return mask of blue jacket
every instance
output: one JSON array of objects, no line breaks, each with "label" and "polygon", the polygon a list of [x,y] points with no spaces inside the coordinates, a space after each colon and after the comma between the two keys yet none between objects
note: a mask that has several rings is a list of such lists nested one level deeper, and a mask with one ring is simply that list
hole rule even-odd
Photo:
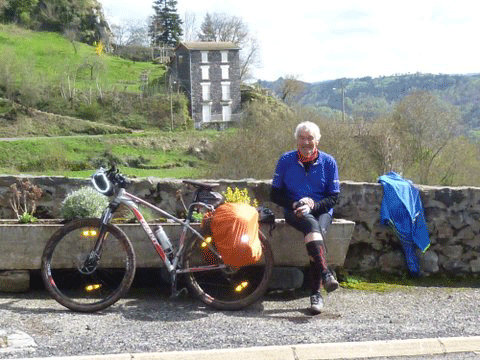
[{"label": "blue jacket", "polygon": [[383,185],[384,192],[381,209],[381,222],[385,225],[391,225],[402,242],[412,242],[418,246],[424,253],[430,245],[428,230],[426,224],[422,205],[418,189],[413,186],[412,182],[404,179],[393,171],[385,175],[380,176],[378,181]]},{"label": "blue jacket", "polygon": [[[293,201],[297,201],[304,197],[310,197],[316,202],[330,195],[337,194],[340,192],[340,185],[337,165],[335,159],[330,155],[320,151],[317,159],[311,166],[307,173],[304,167],[298,158],[296,149],[282,154],[277,164],[274,176],[272,182],[273,187],[285,190],[285,195]],[[331,208],[329,214],[334,213]]]}]

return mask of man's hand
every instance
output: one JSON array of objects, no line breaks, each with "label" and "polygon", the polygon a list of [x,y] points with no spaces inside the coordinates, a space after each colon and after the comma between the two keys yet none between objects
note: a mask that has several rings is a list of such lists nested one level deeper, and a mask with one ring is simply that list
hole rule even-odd
[{"label": "man's hand", "polygon": [[310,213],[314,206],[314,202],[311,198],[307,197],[305,197],[294,203],[293,206],[295,210],[296,211],[294,211],[297,216],[304,216]]},{"label": "man's hand", "polygon": [[300,206],[295,209],[295,214],[298,216],[304,216],[310,213],[311,211],[311,209],[309,205],[305,204]]},{"label": "man's hand", "polygon": [[309,206],[311,210],[312,209],[313,209],[315,204],[313,200],[314,199],[312,199],[308,197],[305,197],[299,200],[299,202],[303,205],[305,204]]}]

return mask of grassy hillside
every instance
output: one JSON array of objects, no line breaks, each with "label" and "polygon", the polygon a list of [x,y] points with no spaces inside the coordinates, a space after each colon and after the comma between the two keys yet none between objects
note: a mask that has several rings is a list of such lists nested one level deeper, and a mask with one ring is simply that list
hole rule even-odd
[{"label": "grassy hillside", "polygon": [[170,178],[204,178],[209,176],[210,164],[208,160],[210,146],[219,134],[214,131],[188,131],[178,132],[135,133],[126,135],[110,135],[43,138],[38,137],[18,140],[0,141],[0,174],[55,175],[73,177],[89,177],[98,166],[109,166],[110,162],[115,162],[122,172],[130,176],[143,177],[152,176]]},{"label": "grassy hillside", "polygon": [[70,40],[56,33],[28,31],[13,25],[0,25],[0,98],[5,98],[29,107],[53,113],[136,129],[154,129],[185,128],[192,124],[188,114],[187,99],[181,94],[168,92],[164,82],[165,66],[151,62],[136,62],[124,59],[101,52],[99,48]]},{"label": "grassy hillside", "polygon": [[[181,94],[173,94],[173,115],[170,111],[170,94],[164,92],[162,81],[166,67],[150,62],[134,62],[105,54],[97,55],[95,47],[71,41],[57,33],[28,31],[13,25],[0,25],[0,139],[0,174],[62,175],[76,177],[89,176],[97,166],[115,161],[123,172],[132,176],[184,177],[203,177],[209,166],[205,158],[205,152],[194,154],[189,150],[193,147],[202,149],[216,139],[218,132],[177,131],[187,128],[189,119],[185,100]],[[141,74],[148,75],[148,85],[141,81]],[[161,131],[166,129],[172,130],[172,118],[175,131]]]},{"label": "grassy hillside", "polygon": [[[165,71],[164,67],[148,62],[134,62],[105,54],[99,55],[95,53],[95,47],[77,42],[72,42],[58,33],[29,31],[14,25],[0,25],[0,60],[3,67],[23,71],[28,70],[29,74],[45,85],[57,86],[69,77],[72,85],[84,90],[93,85],[99,84],[105,86],[107,90],[115,88],[132,92],[140,92],[140,76],[145,73],[152,79],[161,77]],[[21,81],[20,77],[16,77],[15,81]]]}]

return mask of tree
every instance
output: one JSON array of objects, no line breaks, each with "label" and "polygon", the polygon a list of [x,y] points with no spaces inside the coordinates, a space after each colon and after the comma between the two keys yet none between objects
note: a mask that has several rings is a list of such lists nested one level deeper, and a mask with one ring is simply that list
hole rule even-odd
[{"label": "tree", "polygon": [[145,46],[145,47],[149,45],[148,26],[145,24],[134,20],[130,20],[132,21],[126,25],[126,34],[125,45],[128,46]]},{"label": "tree", "polygon": [[200,29],[199,38],[202,41],[227,42],[232,42],[238,45],[243,45],[246,41],[248,37],[248,26],[239,18],[234,16],[230,17],[224,14],[212,13],[214,14],[207,13]]},{"label": "tree", "polygon": [[114,43],[112,47],[115,54],[123,58],[135,61],[149,61],[152,57],[152,50],[149,46],[150,42],[150,38],[148,32],[148,26],[146,22],[134,19],[120,21],[122,22],[112,25],[113,41]]},{"label": "tree", "polygon": [[182,21],[176,11],[177,0],[155,0],[153,7],[155,14],[152,19],[149,29],[149,34],[153,45],[157,45],[161,44],[173,47],[178,44],[183,33],[181,27]]},{"label": "tree", "polygon": [[39,0],[9,0],[0,2],[0,10],[2,10],[4,18],[7,22],[24,23],[24,24],[30,22],[32,10],[37,6]]},{"label": "tree", "polygon": [[197,36],[196,32],[196,16],[194,13],[187,11],[184,16],[183,24],[183,28],[184,40],[187,41],[195,41]]},{"label": "tree", "polygon": [[232,42],[239,46],[240,50],[240,77],[243,80],[249,77],[250,68],[257,63],[259,46],[255,38],[249,35],[248,26],[243,22],[241,18],[234,16],[231,17],[224,14],[212,13],[214,14],[207,13],[201,26],[198,35],[199,41],[228,42]]},{"label": "tree", "polygon": [[6,4],[7,4],[6,0],[0,0],[0,19],[2,19],[4,14],[4,12],[6,8]]},{"label": "tree", "polygon": [[13,22],[34,30],[49,31],[61,33],[66,33],[67,37],[72,41],[77,40],[91,44],[96,41],[101,40],[105,42],[105,38],[109,35],[109,28],[103,16],[102,7],[97,1],[85,0],[0,0],[0,20],[7,22]]},{"label": "tree", "polygon": [[440,99],[431,92],[421,91],[415,91],[403,99],[397,106],[393,114],[393,121],[395,133],[399,136],[404,170],[410,177],[416,177],[417,182],[424,184],[428,184],[433,162],[447,145],[459,134],[460,124],[460,117],[456,108]]},{"label": "tree", "polygon": [[299,81],[297,76],[292,75],[288,75],[283,81],[282,85],[280,90],[281,94],[280,96],[282,101],[288,104],[292,104],[295,98],[300,95],[305,88],[305,84],[303,82]]},{"label": "tree", "polygon": [[251,75],[252,68],[258,66],[259,62],[259,52],[260,48],[257,41],[255,37],[249,37],[246,45],[242,49],[240,53],[240,59],[241,63],[240,72],[240,76],[241,80],[244,80],[252,78],[252,73]]},{"label": "tree", "polygon": [[384,97],[378,97],[364,93],[359,93],[354,99],[352,103],[352,114],[357,118],[361,118],[367,121],[372,121],[378,118],[384,117],[387,114],[391,113],[392,111],[391,107],[387,101]]}]

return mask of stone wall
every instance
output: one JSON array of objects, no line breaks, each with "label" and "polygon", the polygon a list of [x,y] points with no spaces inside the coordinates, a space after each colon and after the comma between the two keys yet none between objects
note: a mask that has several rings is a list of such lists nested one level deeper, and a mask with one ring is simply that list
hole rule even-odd
[{"label": "stone wall", "polygon": [[[435,187],[419,186],[430,236],[431,246],[424,254],[418,252],[424,273],[469,274],[480,274],[480,188],[466,187]],[[361,272],[374,270],[389,272],[402,272],[406,270],[405,261],[401,247],[390,228],[380,225],[380,209],[384,190],[380,184],[366,183],[342,182],[340,199],[335,209],[335,217],[354,221],[356,223],[344,267],[349,271]],[[89,180],[58,177],[29,177],[30,181],[44,189],[45,194],[39,203],[38,214],[44,217],[54,218],[58,217],[61,204],[67,193],[82,186],[90,184]],[[170,180],[154,178],[132,180],[129,191],[158,205],[172,212],[178,212],[182,209],[176,192],[184,187],[180,180]],[[229,186],[249,189],[251,196],[256,198],[262,204],[271,208],[279,218],[283,216],[280,209],[268,201],[270,181],[244,180],[240,181],[214,180],[220,184],[219,191],[223,191]],[[11,176],[0,176],[0,218],[13,218],[13,213],[8,204],[8,187],[18,179]],[[191,190],[184,190],[185,202],[191,198]]]}]

